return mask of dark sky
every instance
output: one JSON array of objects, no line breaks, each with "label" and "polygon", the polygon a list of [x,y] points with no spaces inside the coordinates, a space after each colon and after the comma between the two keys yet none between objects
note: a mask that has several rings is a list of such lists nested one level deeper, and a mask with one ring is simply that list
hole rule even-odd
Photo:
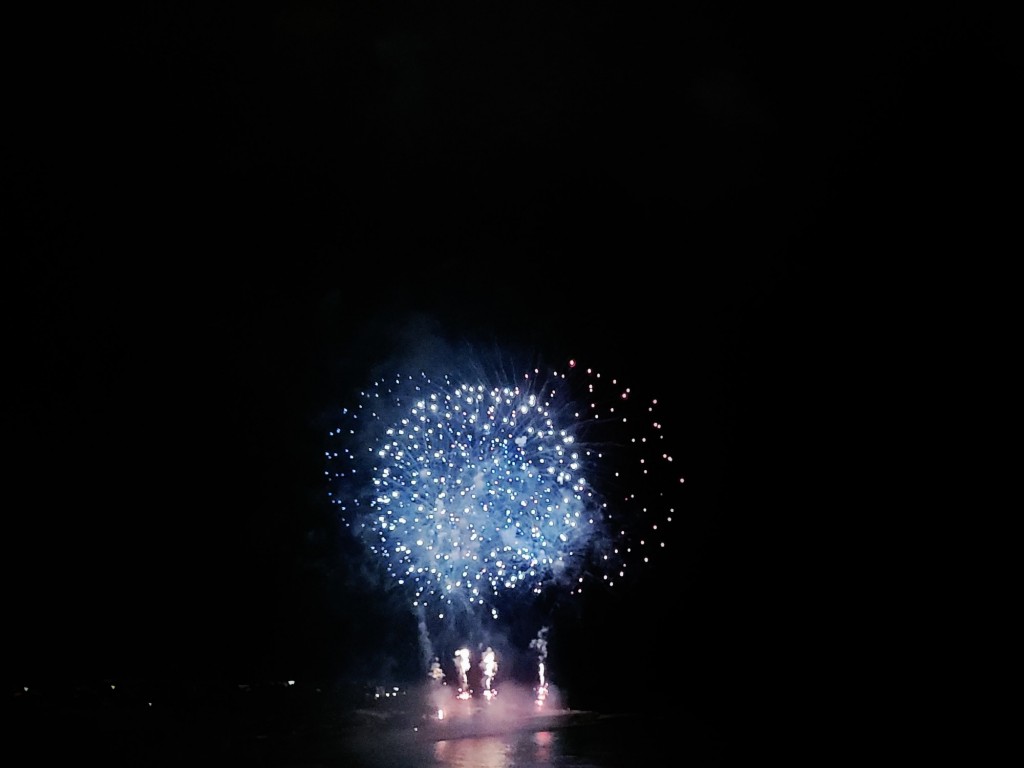
[{"label": "dark sky", "polygon": [[851,639],[873,636],[865,603],[908,526],[908,466],[913,443],[934,428],[921,388],[971,359],[961,340],[978,326],[973,308],[1000,280],[993,261],[1010,208],[997,187],[1007,165],[1020,60],[998,20],[945,12],[921,16],[830,10],[813,17],[776,10],[645,10],[614,3],[477,4],[461,9],[311,2],[137,8],[129,18],[73,18],[25,12],[9,27],[21,43],[6,123],[13,128],[13,247],[7,249],[8,363],[8,656],[14,677],[152,675],[241,678],[345,675],[361,664],[384,665],[377,638],[405,642],[388,596],[351,577],[356,569],[322,485],[322,440],[329,416],[414,327],[428,326],[434,339],[493,343],[558,359],[575,354],[662,393],[676,422],[691,496],[673,541],[677,557],[657,569],[633,602],[594,605],[563,637],[586,644],[592,670],[632,643],[681,655],[666,673],[700,697],[743,688],[756,698],[783,682],[811,690],[852,672],[832,662]]}]

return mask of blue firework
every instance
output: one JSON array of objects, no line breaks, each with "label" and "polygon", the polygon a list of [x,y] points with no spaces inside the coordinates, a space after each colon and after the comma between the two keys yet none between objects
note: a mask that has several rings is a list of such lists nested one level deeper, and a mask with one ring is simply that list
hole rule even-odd
[{"label": "blue firework", "polygon": [[380,380],[361,393],[357,404],[342,411],[342,425],[331,431],[327,473],[343,519],[384,563],[389,575],[411,591],[412,605],[442,615],[453,607],[488,612],[496,618],[502,602],[560,585],[575,593],[594,577],[612,585],[630,565],[664,545],[658,527],[672,520],[673,508],[670,479],[672,458],[663,448],[655,400],[635,404],[629,389],[571,362],[566,372],[543,376],[535,369],[508,383],[421,373]]}]

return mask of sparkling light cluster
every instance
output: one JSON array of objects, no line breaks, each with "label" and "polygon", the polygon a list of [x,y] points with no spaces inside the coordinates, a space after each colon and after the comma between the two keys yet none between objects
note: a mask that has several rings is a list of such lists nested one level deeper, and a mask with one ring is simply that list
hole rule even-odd
[{"label": "sparkling light cluster", "polygon": [[570,362],[568,371],[543,377],[537,368],[514,381],[496,384],[421,373],[377,381],[360,395],[358,405],[342,412],[342,426],[330,431],[327,471],[333,502],[373,553],[383,558],[390,576],[411,588],[413,605],[435,611],[439,618],[452,606],[488,611],[496,619],[501,601],[563,583],[574,594],[592,577],[612,584],[632,562],[644,562],[652,551],[664,546],[658,526],[672,520],[672,498],[682,479],[672,473],[672,456],[664,450],[656,401],[635,402],[630,389]]}]

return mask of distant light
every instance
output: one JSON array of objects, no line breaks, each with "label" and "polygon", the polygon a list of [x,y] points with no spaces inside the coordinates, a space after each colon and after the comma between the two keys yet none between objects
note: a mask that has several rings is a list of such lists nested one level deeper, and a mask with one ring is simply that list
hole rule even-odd
[{"label": "distant light", "polygon": [[290,687],[291,686],[295,685],[295,681],[293,680],[288,680],[287,683]]}]

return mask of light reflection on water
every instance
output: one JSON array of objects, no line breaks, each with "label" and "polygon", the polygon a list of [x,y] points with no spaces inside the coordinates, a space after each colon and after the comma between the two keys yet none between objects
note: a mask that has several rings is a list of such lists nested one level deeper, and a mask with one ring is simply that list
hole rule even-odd
[{"label": "light reflection on water", "polygon": [[344,764],[361,768],[645,768],[652,766],[687,764],[687,768],[699,768],[719,764],[706,731],[700,727],[677,720],[623,717],[579,726],[537,731],[523,731],[430,741],[418,740],[395,744],[378,737],[370,748]]},{"label": "light reflection on water", "polygon": [[551,746],[556,737],[550,730],[535,733],[517,734],[512,736],[468,738],[440,741],[435,744],[433,754],[436,766],[450,768],[524,768],[528,766],[554,766],[559,764],[552,762]]}]

